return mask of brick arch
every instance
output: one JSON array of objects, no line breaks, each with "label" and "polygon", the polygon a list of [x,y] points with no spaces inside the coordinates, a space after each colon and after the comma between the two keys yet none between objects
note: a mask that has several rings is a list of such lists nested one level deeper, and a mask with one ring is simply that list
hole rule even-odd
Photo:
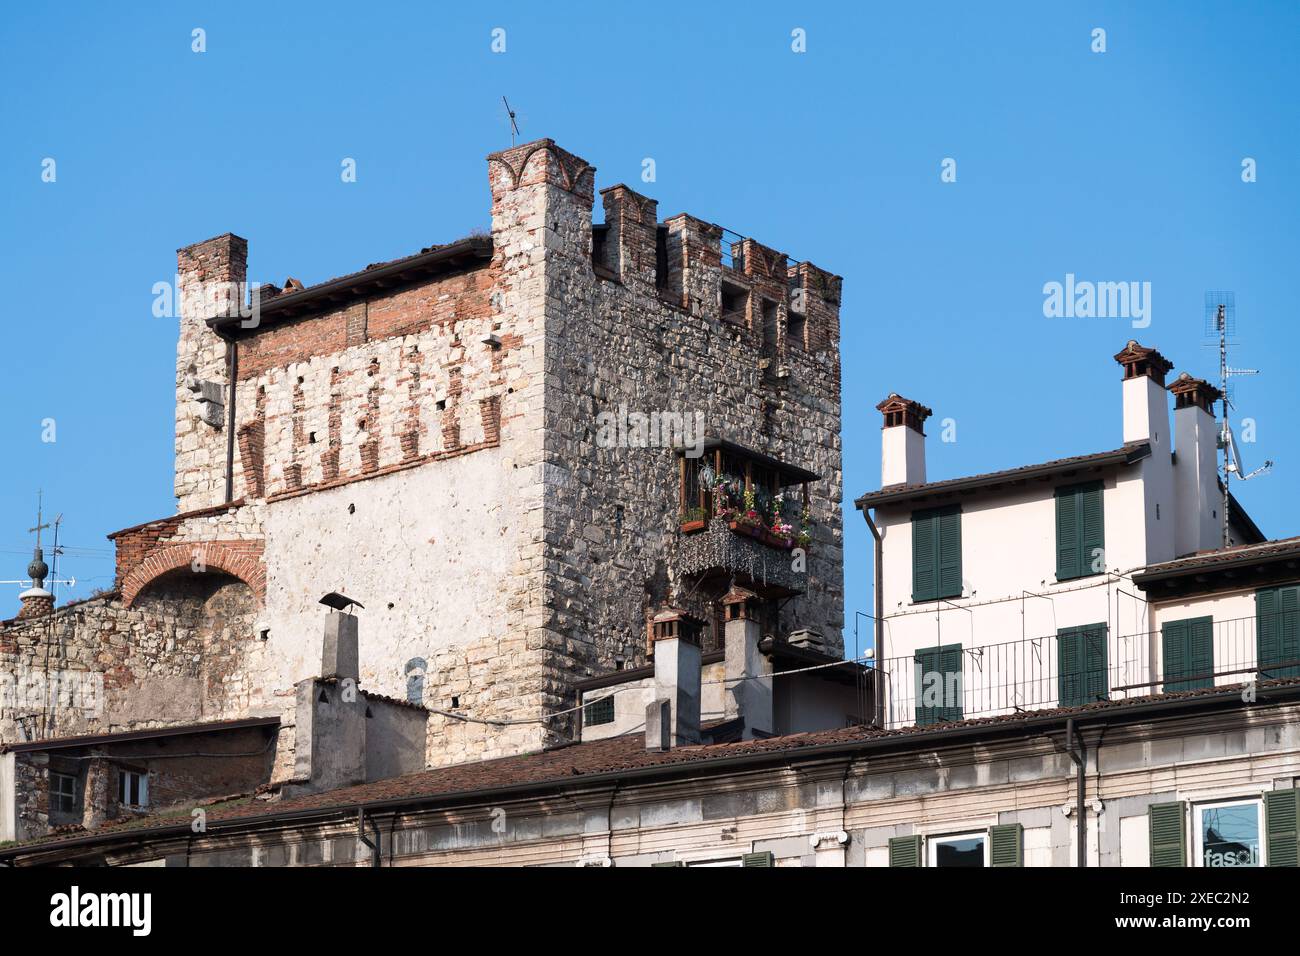
[{"label": "brick arch", "polygon": [[164,574],[178,569],[191,567],[196,558],[200,558],[205,567],[233,576],[249,586],[259,602],[264,602],[266,582],[265,568],[261,559],[262,543],[246,541],[213,541],[176,544],[153,551],[123,578],[121,589],[121,599],[124,606],[131,607],[143,589]]}]

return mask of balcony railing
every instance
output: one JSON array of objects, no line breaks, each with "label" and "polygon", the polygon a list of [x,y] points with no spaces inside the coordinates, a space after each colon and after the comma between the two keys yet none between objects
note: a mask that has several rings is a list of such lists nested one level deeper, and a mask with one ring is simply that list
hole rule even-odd
[{"label": "balcony railing", "polygon": [[1275,678],[1300,676],[1300,650],[1294,639],[1273,639],[1274,634],[1295,635],[1294,613],[1278,616],[1261,658],[1256,617],[1217,621],[1199,633],[1197,653],[1172,653],[1165,661],[1165,631],[1118,635],[1096,631],[1063,639],[1059,634],[1002,643],[924,648],[914,655],[888,658],[878,663],[882,718],[886,728],[927,724],[1138,697]]}]

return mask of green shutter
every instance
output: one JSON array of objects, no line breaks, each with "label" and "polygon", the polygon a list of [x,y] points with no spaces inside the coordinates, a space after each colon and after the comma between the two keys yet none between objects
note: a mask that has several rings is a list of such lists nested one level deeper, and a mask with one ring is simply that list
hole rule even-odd
[{"label": "green shutter", "polygon": [[1213,637],[1213,621],[1212,616],[1167,622],[1162,626],[1164,692],[1180,691],[1213,686]]},{"label": "green shutter", "polygon": [[1056,494],[1056,541],[1057,563],[1056,576],[1059,581],[1080,576],[1080,538],[1077,496],[1069,489],[1058,488]]},{"label": "green shutter", "polygon": [[1300,789],[1273,790],[1265,794],[1268,867],[1279,866],[1295,867],[1300,864],[1297,839],[1300,826]]},{"label": "green shutter", "polygon": [[1057,580],[1066,580],[1104,572],[1104,530],[1103,485],[1099,481],[1086,484],[1058,488],[1055,493],[1056,511]]},{"label": "green shutter", "polygon": [[889,866],[894,867],[921,867],[921,843],[922,837],[918,836],[898,837],[889,839]]},{"label": "green shutter", "polygon": [[959,597],[963,592],[962,568],[961,511],[955,507],[940,512],[937,517],[938,533],[938,598]]},{"label": "green shutter", "polygon": [[1105,572],[1105,552],[1103,497],[1103,485],[1097,482],[1079,488],[1080,531],[1081,535],[1081,576],[1085,576]]},{"label": "green shutter", "polygon": [[1023,867],[1023,825],[1017,824],[999,825],[990,828],[990,861],[992,867]]},{"label": "green shutter", "polygon": [[1290,586],[1257,591],[1257,652],[1260,675],[1264,679],[1300,676],[1300,665],[1278,666],[1300,659],[1300,587]]},{"label": "green shutter", "polygon": [[[914,658],[914,672],[916,724],[923,726],[936,723],[961,720],[963,715],[963,669],[962,646],[960,643],[916,650]],[[927,682],[927,675],[938,675]]]},{"label": "green shutter", "polygon": [[913,559],[913,602],[933,601],[938,595],[938,550],[936,546],[937,532],[936,528],[937,520],[933,512],[917,512],[912,519]]},{"label": "green shutter", "polygon": [[1183,801],[1155,804],[1149,806],[1150,867],[1186,867],[1186,833],[1184,823],[1187,808]]},{"label": "green shutter", "polygon": [[765,867],[770,868],[774,866],[774,854],[770,851],[756,852],[744,854],[742,861],[743,867]]},{"label": "green shutter", "polygon": [[960,596],[963,590],[962,573],[961,514],[958,505],[915,512],[912,517],[913,569],[913,601],[918,602]]},{"label": "green shutter", "polygon": [[1058,631],[1058,697],[1060,706],[1077,706],[1108,698],[1107,636],[1107,624],[1096,624],[1063,628]]}]

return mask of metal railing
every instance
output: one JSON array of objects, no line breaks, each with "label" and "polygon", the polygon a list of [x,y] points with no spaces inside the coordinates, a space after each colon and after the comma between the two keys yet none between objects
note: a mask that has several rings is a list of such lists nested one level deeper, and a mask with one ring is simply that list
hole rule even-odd
[{"label": "metal railing", "polygon": [[[1213,621],[1206,651],[1204,635],[1199,637],[1198,653],[1173,657],[1165,666],[1165,631],[1117,635],[1103,629],[1072,635],[1055,634],[995,644],[971,645],[952,643],[877,662],[884,725],[890,728],[1077,705],[1281,677],[1300,677],[1300,649],[1294,636],[1269,640],[1261,662],[1257,617]],[[1295,612],[1275,615],[1272,634],[1297,635]]]}]

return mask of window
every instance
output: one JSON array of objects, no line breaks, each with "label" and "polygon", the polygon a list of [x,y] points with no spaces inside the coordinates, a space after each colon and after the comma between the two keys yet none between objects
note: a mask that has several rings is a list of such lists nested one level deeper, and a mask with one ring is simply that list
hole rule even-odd
[{"label": "window", "polygon": [[787,309],[787,341],[801,349],[806,349],[808,344],[806,338],[806,316]]},{"label": "window", "polygon": [[748,326],[747,312],[748,294],[747,290],[723,283],[721,287],[721,320],[743,326]]},{"label": "window", "polygon": [[1297,677],[1300,673],[1300,629],[1300,585],[1261,590],[1257,594],[1257,657],[1260,674],[1265,678]]},{"label": "window", "polygon": [[928,839],[928,865],[934,867],[984,867],[988,865],[987,856],[988,841],[986,831],[977,832],[932,838]]},{"label": "window", "polygon": [[1197,805],[1194,816],[1195,866],[1206,867],[1252,867],[1264,865],[1263,848],[1261,840],[1262,799],[1248,799],[1209,804]]},{"label": "window", "polygon": [[119,781],[118,800],[121,805],[129,807],[144,807],[148,805],[147,775],[139,772],[124,770],[119,770],[118,781]]},{"label": "window", "polygon": [[1102,623],[1059,629],[1058,634],[1058,698],[1061,706],[1075,706],[1107,699],[1108,695],[1107,650],[1108,625]]},{"label": "window", "polygon": [[1162,627],[1164,674],[1164,692],[1179,691],[1213,686],[1213,620],[1211,616],[1192,619],[1167,622]]},{"label": "window", "polygon": [[1098,574],[1105,570],[1104,541],[1103,489],[1101,481],[1058,488],[1055,495],[1056,517],[1057,580],[1065,580]]},{"label": "window", "polygon": [[614,695],[610,694],[605,697],[586,705],[584,711],[584,723],[589,726],[596,726],[614,722],[615,718]]},{"label": "window", "polygon": [[914,512],[912,518],[913,570],[913,602],[921,602],[961,596],[963,590],[962,572],[961,514],[959,505]]},{"label": "window", "polygon": [[920,649],[916,652],[914,660],[916,695],[916,724],[921,726],[944,722],[961,720],[963,714],[962,647],[960,643]]},{"label": "window", "polygon": [[67,813],[76,812],[76,788],[77,778],[72,775],[52,771],[50,775],[49,790],[49,804],[52,811]]}]

